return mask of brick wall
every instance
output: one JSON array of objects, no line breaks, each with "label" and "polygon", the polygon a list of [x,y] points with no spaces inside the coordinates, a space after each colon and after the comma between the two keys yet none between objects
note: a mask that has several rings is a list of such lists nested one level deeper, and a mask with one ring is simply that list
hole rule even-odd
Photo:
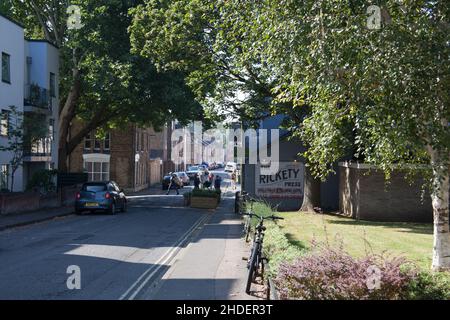
[{"label": "brick wall", "polygon": [[[157,132],[152,128],[138,128],[133,125],[129,125],[124,128],[110,131],[110,150],[103,150],[103,143],[100,151],[90,150],[84,150],[84,142],[78,145],[72,153],[70,157],[69,168],[71,172],[83,172],[83,154],[96,152],[110,155],[110,179],[116,181],[119,185],[127,191],[138,191],[146,188],[151,184],[161,181],[161,170],[159,164],[159,160],[154,160],[150,160],[150,149],[164,150],[165,146],[164,140],[165,136],[165,132]],[[71,129],[72,135],[79,131],[81,126],[79,122],[75,121]],[[158,165],[154,164],[157,161]]]},{"label": "brick wall", "polygon": [[20,213],[31,211],[39,209],[40,199],[39,193],[31,192],[25,192],[23,193],[8,193],[0,194],[0,215],[4,215]]},{"label": "brick wall", "polygon": [[38,192],[7,193],[0,193],[0,215],[4,215],[17,214],[51,208],[56,208],[62,206],[70,206],[74,205],[76,194],[80,189],[82,185],[75,185],[73,186],[66,186],[59,189],[57,193],[53,193],[46,195],[42,195]]},{"label": "brick wall", "polygon": [[340,213],[356,219],[374,221],[428,222],[432,222],[432,209],[430,195],[427,193],[421,202],[421,193],[422,180],[418,178],[412,185],[404,179],[404,174],[395,170],[392,174],[390,182],[386,185],[384,172],[375,169],[369,170],[369,167],[361,164],[341,164],[339,168],[340,181],[339,196]]},{"label": "brick wall", "polygon": [[120,130],[112,130],[110,136],[111,136],[110,147],[110,179],[115,181],[121,188],[130,189],[133,187],[134,173],[134,127],[130,125],[125,128]]}]

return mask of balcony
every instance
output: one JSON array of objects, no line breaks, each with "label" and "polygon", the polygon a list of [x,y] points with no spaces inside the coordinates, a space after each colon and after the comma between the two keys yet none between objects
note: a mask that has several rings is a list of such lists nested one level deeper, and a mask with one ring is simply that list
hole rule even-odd
[{"label": "balcony", "polygon": [[25,149],[24,152],[24,161],[27,162],[51,162],[52,160],[52,139],[50,138],[43,138],[36,143],[32,146]]},{"label": "balcony", "polygon": [[50,95],[50,91],[35,84],[29,84],[25,85],[24,96],[24,101],[25,111],[32,111],[30,112],[39,111],[45,111],[52,112],[52,98]]}]

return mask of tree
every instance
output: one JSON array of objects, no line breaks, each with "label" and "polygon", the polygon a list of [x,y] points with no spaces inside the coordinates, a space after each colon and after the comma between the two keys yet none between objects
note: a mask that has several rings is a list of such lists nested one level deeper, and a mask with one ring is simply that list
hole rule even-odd
[{"label": "tree", "polygon": [[[261,37],[266,45],[266,55],[272,65],[288,66],[283,88],[278,96],[299,97],[301,102],[312,107],[311,113],[299,128],[299,133],[309,147],[305,155],[315,175],[324,178],[332,169],[331,165],[355,147],[355,156],[364,158],[366,162],[382,168],[386,173],[386,178],[395,167],[428,176],[430,182],[434,221],[433,270],[449,270],[450,265],[449,200],[449,169],[450,139],[449,124],[450,114],[449,102],[450,69],[449,22],[450,8],[447,2],[417,0],[405,1],[383,1],[379,11],[381,15],[381,28],[371,28],[365,1],[324,0],[320,1],[276,1],[266,0],[265,4],[266,16],[275,17],[261,26]],[[277,41],[264,36],[274,32],[278,34]]]},{"label": "tree", "polygon": [[[194,96],[184,82],[184,78],[176,72],[158,73],[151,60],[135,55],[130,54],[130,42],[127,29],[131,20],[128,10],[142,1],[126,0],[85,0],[71,1],[71,5],[78,5],[81,9],[81,18],[82,28],[73,30],[67,29],[67,2],[60,0],[32,0],[28,1],[12,0],[13,4],[11,11],[13,16],[25,25],[28,37],[43,37],[60,48],[60,89],[61,103],[59,117],[59,159],[58,170],[67,171],[67,157],[87,134],[96,128],[120,126],[125,123],[132,122],[143,126],[152,125],[157,128],[172,119],[186,120],[202,118],[202,109],[200,104],[194,100]],[[70,126],[75,117],[84,120],[82,129],[76,135],[70,135]]]},{"label": "tree", "polygon": [[7,130],[8,134],[8,141],[7,146],[0,146],[0,151],[9,153],[11,158],[9,163],[11,168],[11,184],[10,189],[12,193],[14,190],[15,175],[17,170],[23,165],[23,160],[26,155],[27,150],[31,150],[31,147],[41,139],[45,138],[48,132],[46,127],[41,125],[42,122],[38,121],[34,117],[33,115],[26,116],[21,112],[18,111],[16,107],[10,107],[10,111],[8,115],[8,126]]}]

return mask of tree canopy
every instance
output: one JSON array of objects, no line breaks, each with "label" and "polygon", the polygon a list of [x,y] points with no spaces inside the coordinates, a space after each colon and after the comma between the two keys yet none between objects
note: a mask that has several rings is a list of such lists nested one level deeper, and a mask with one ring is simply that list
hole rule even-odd
[{"label": "tree canopy", "polygon": [[[84,137],[88,133],[94,129],[105,127],[118,127],[124,123],[133,123],[137,125],[159,128],[170,120],[177,119],[183,122],[203,118],[202,106],[196,101],[194,95],[186,85],[184,75],[177,71],[158,72],[150,59],[130,53],[130,40],[127,30],[132,19],[128,11],[142,1],[130,0],[85,0],[71,1],[70,5],[78,5],[81,9],[81,28],[69,30],[66,25],[69,15],[67,11],[68,1],[38,0],[23,1],[11,0],[12,6],[6,13],[25,25],[27,37],[44,37],[59,47],[61,59],[60,82],[60,150],[61,158],[59,168],[64,170],[66,157]],[[84,120],[84,125],[81,131],[69,139],[70,122],[76,118]]]}]

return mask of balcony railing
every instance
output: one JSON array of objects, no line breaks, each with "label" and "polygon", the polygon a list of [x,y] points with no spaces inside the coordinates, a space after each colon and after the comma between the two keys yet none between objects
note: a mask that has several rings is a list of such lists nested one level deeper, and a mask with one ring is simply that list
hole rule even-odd
[{"label": "balcony railing", "polygon": [[35,84],[29,84],[25,86],[24,97],[24,105],[31,106],[43,109],[52,110],[52,98],[50,94],[50,91]]},{"label": "balcony railing", "polygon": [[43,138],[36,142],[33,146],[25,148],[24,152],[24,156],[29,157],[44,157],[51,156],[52,152],[52,139],[50,138]]}]

